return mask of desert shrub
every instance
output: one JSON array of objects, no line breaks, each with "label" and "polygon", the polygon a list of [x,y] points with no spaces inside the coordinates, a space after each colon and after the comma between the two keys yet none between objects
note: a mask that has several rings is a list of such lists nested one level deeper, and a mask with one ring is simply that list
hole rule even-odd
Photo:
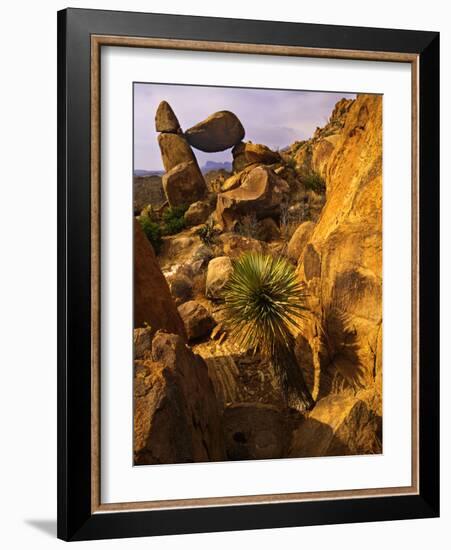
[{"label": "desert shrub", "polygon": [[162,243],[162,234],[161,229],[158,223],[152,220],[150,216],[145,214],[143,214],[138,217],[138,220],[147,238],[150,241],[157,255],[161,249]]},{"label": "desert shrub", "polygon": [[326,187],[324,179],[317,173],[312,171],[303,176],[302,181],[306,189],[314,191],[314,192],[322,194],[326,191]]},{"label": "desert shrub", "polygon": [[170,207],[165,210],[162,215],[162,233],[165,235],[170,235],[175,234],[179,232],[185,228],[185,222],[184,215],[188,207],[186,206],[180,206],[176,207]]},{"label": "desert shrub", "polygon": [[296,160],[292,156],[288,158],[287,159],[285,162],[286,166],[294,170],[296,170],[297,166]]},{"label": "desert shrub", "polygon": [[208,246],[212,245],[216,242],[217,238],[218,231],[214,227],[214,223],[211,219],[209,221],[198,229],[197,229],[196,233],[204,244]]},{"label": "desert shrub", "polygon": [[303,411],[313,406],[313,401],[294,354],[295,336],[302,327],[302,321],[305,317],[305,288],[299,281],[294,267],[283,258],[257,253],[247,253],[232,262],[232,271],[229,279],[223,290],[224,311],[230,334],[235,335],[236,342],[245,349],[259,350],[272,364],[284,394],[287,406]]}]

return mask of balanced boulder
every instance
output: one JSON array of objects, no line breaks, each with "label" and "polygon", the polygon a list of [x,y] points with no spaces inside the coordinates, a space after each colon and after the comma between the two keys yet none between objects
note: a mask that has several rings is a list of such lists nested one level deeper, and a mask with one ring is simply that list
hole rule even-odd
[{"label": "balanced boulder", "polygon": [[220,111],[211,115],[203,121],[188,129],[185,133],[186,138],[191,145],[197,149],[207,152],[216,152],[225,150],[234,146],[244,138],[245,132],[241,122],[235,114],[229,111]]},{"label": "balanced boulder", "polygon": [[165,174],[162,179],[164,191],[170,206],[186,206],[203,198],[207,190],[204,179],[198,167],[197,162],[193,161],[187,161],[176,165]]},{"label": "balanced boulder", "polygon": [[278,176],[269,168],[265,166],[258,166],[249,172],[240,186],[230,191],[218,194],[217,201],[216,215],[219,222],[225,230],[232,230],[241,216],[254,213],[261,219],[266,217],[280,214],[280,206],[288,197],[289,191],[289,187],[286,181]]},{"label": "balanced boulder", "polygon": [[174,112],[168,102],[162,101],[159,105],[156,112],[155,119],[155,126],[157,132],[180,133],[181,131],[179,122]]}]

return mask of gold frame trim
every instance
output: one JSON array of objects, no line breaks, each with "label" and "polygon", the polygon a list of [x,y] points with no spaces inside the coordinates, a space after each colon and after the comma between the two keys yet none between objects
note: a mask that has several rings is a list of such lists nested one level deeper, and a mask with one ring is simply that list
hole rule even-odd
[{"label": "gold frame trim", "polygon": [[[91,335],[91,513],[103,513],[124,511],[235,505],[240,505],[337,499],[410,495],[419,495],[419,301],[418,292],[419,270],[419,206],[418,177],[419,153],[418,149],[419,97],[419,56],[415,54],[350,50],[340,50],[286,46],[187,40],[100,35],[91,35]],[[412,144],[412,366],[412,481],[410,486],[404,487],[257,495],[135,502],[101,503],[100,480],[100,184],[100,54],[102,46],[110,46],[252,54],[397,62],[410,63],[412,72]]]}]

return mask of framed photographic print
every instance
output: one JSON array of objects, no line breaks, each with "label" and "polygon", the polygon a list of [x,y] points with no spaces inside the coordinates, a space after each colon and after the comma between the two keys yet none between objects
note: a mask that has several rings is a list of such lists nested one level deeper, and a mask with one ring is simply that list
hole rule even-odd
[{"label": "framed photographic print", "polygon": [[77,540],[432,517],[439,515],[439,445],[438,276],[439,34],[431,32],[70,9],[58,13],[59,357],[58,384],[58,537]]}]

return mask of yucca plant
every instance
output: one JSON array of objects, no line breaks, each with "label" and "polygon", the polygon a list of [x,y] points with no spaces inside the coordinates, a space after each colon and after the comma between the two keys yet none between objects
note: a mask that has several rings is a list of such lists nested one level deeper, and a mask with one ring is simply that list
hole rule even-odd
[{"label": "yucca plant", "polygon": [[302,321],[305,317],[305,288],[298,280],[294,267],[282,257],[275,257],[258,253],[247,253],[232,262],[232,273],[223,291],[224,307],[229,331],[237,343],[244,348],[259,352],[271,362],[280,382],[287,406],[302,411],[309,410],[314,403],[297,362],[294,351],[296,333],[301,327]]}]

